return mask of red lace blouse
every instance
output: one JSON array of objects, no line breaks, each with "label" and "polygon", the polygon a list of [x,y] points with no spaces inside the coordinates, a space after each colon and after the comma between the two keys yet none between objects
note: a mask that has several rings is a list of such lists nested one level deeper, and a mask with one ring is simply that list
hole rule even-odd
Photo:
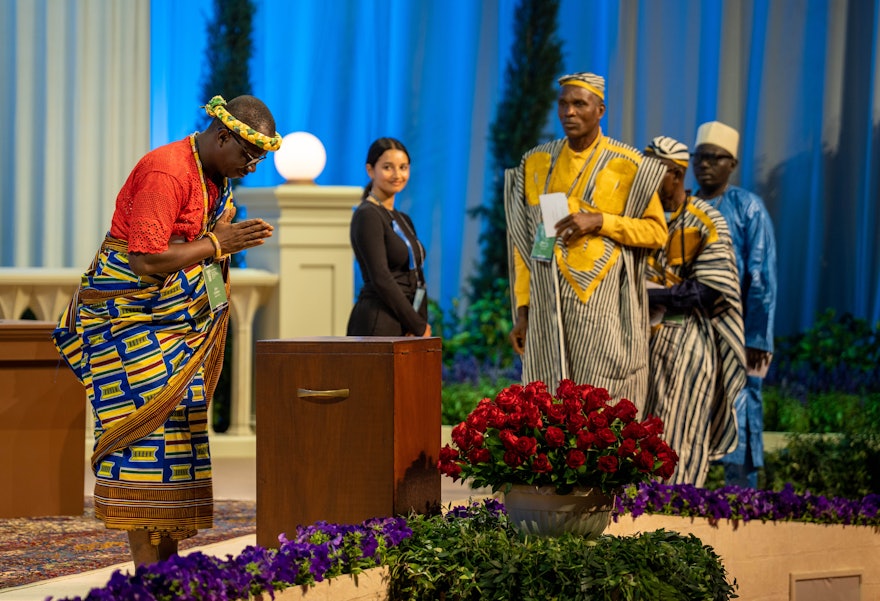
[{"label": "red lace blouse", "polygon": [[[181,235],[188,242],[194,240],[201,230],[204,211],[203,193],[198,170],[188,137],[160,147],[146,154],[136,165],[118,194],[110,232],[111,236],[128,241],[129,251],[152,254],[158,254],[167,250],[170,238]],[[219,188],[208,178],[207,183],[209,208],[215,204],[219,195]]]}]

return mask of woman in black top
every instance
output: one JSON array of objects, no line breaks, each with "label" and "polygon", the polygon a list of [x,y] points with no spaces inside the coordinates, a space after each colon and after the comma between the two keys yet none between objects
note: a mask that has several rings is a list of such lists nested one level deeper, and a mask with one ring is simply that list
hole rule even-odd
[{"label": "woman in black top", "polygon": [[425,251],[418,239],[412,222],[408,215],[394,209],[395,195],[404,189],[409,179],[410,157],[404,145],[394,138],[380,138],[370,146],[367,157],[366,169],[371,181],[365,187],[361,203],[355,211],[350,225],[350,241],[363,276],[364,284],[349,319],[347,334],[354,336],[431,336],[431,328],[427,321],[427,302],[423,269]]}]

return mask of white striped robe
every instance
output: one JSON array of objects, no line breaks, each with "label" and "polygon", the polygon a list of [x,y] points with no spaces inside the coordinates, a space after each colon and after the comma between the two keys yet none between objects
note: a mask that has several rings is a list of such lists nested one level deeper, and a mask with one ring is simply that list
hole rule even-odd
[{"label": "white striped robe", "polygon": [[645,413],[659,416],[664,422],[664,440],[679,454],[679,463],[670,482],[703,486],[710,461],[720,458],[735,448],[737,441],[737,426],[734,402],[746,379],[743,324],[737,267],[727,224],[719,212],[701,200],[690,197],[669,223],[669,239],[665,248],[659,250],[648,260],[648,279],[668,287],[680,282],[685,278],[694,279],[720,293],[710,312],[698,307],[685,314],[682,322],[666,318],[655,328],[651,338],[651,385]]},{"label": "white striped robe", "polygon": [[[536,147],[524,154],[520,167],[505,171],[505,207],[508,231],[508,254],[511,283],[515,281],[514,248],[527,263],[530,275],[528,329],[523,360],[523,382],[541,380],[553,391],[561,379],[568,378],[577,383],[606,388],[613,399],[628,398],[640,407],[647,396],[648,339],[649,329],[644,269],[649,249],[629,247],[603,236],[586,236],[584,244],[604,244],[601,255],[585,269],[578,263],[569,262],[569,250],[559,237],[556,241],[556,257],[550,262],[530,258],[538,226],[543,227],[540,206],[537,199],[549,177],[546,167],[555,163],[568,140],[563,138]],[[621,215],[633,218],[642,217],[665,172],[664,165],[615,140],[603,136],[599,141],[595,165],[580,176],[586,179],[580,201],[601,210],[602,200],[594,197],[598,175],[602,174],[602,190],[628,190]],[[625,181],[616,179],[619,173],[611,161],[626,161],[635,175]],[[512,304],[516,313],[515,295]]]}]

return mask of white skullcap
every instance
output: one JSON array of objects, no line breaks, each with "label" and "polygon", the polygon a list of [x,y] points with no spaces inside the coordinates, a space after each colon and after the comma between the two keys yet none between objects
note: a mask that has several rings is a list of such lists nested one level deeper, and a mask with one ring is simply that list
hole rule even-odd
[{"label": "white skullcap", "polygon": [[604,101],[605,97],[605,81],[603,77],[589,72],[581,72],[562,76],[558,80],[559,86],[569,85],[573,85],[587,89]]},{"label": "white skullcap", "polygon": [[645,154],[650,154],[662,159],[668,159],[682,166],[687,167],[689,162],[689,156],[688,147],[684,144],[670,137],[664,136],[657,136],[651,140],[649,144],[645,149]]},{"label": "white skullcap", "polygon": [[735,159],[738,158],[738,150],[739,134],[737,130],[723,123],[716,121],[710,121],[699,126],[696,137],[695,148],[703,144],[711,144],[719,147],[730,153]]}]

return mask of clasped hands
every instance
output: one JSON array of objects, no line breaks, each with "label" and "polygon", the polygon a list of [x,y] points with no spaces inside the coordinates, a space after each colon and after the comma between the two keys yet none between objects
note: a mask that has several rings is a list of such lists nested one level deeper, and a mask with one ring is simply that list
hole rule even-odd
[{"label": "clasped hands", "polygon": [[568,215],[555,224],[556,230],[556,235],[567,245],[573,241],[583,236],[596,234],[601,230],[603,223],[603,218],[602,213],[580,212]]},{"label": "clasped hands", "polygon": [[240,222],[232,223],[235,213],[235,209],[224,211],[213,230],[220,244],[223,254],[233,254],[263,244],[266,238],[271,237],[274,229],[272,225],[259,218],[248,219]]}]

